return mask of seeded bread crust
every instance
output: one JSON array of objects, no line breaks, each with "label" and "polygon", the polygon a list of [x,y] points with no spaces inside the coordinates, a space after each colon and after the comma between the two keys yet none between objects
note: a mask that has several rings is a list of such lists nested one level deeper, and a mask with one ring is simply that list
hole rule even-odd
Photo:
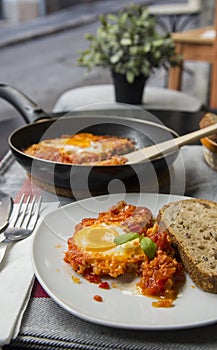
[{"label": "seeded bread crust", "polygon": [[212,293],[217,293],[217,203],[212,201],[200,199],[186,199],[188,200],[179,201],[170,203],[162,207],[159,212],[157,220],[158,220],[160,226],[167,230],[168,234],[172,237],[174,244],[178,251],[183,264],[186,271],[196,285],[205,291]]}]

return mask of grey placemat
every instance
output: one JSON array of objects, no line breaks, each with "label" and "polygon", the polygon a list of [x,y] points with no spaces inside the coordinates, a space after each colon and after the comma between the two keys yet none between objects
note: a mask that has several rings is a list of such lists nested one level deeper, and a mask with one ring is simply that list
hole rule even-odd
[{"label": "grey placemat", "polygon": [[217,326],[215,325],[200,328],[184,330],[152,331],[137,331],[111,328],[98,325],[84,321],[72,315],[65,311],[49,298],[36,299],[32,298],[24,317],[22,327],[19,335],[13,343],[14,346],[18,346],[41,349],[77,349],[94,350],[98,349],[127,350],[173,350],[217,350]]}]

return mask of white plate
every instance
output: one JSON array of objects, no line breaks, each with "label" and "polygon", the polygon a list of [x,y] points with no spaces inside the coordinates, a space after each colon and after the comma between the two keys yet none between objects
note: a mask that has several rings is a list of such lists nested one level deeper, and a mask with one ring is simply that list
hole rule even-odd
[{"label": "white plate", "polygon": [[[161,206],[169,202],[186,198],[180,196],[153,194],[115,194],[113,195],[95,197],[70,204],[55,210],[47,215],[37,230],[33,240],[32,251],[32,260],[36,276],[43,287],[53,300],[66,310],[74,315],[91,322],[107,326],[122,328],[147,330],[162,329],[177,329],[193,327],[205,325],[213,323],[217,321],[217,311],[214,306],[217,301],[217,295],[204,292],[194,286],[193,282],[188,277],[185,285],[181,293],[175,302],[174,308],[156,308],[152,306],[153,299],[148,297],[133,294],[128,288],[112,288],[108,290],[98,288],[98,285],[89,283],[85,279],[80,278],[81,283],[75,283],[71,278],[77,274],[63,261],[64,253],[67,248],[67,238],[72,235],[75,224],[85,217],[96,217],[99,211],[106,210],[123,198],[130,204],[147,206],[156,215]],[[103,297],[103,302],[97,302],[92,298],[97,294]]]}]

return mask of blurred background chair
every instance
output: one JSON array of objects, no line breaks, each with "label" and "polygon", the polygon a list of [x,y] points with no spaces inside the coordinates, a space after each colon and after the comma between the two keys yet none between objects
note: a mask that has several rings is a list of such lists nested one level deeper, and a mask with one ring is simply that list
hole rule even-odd
[{"label": "blurred background chair", "polygon": [[[130,108],[129,105],[117,103],[115,101],[114,84],[100,84],[98,85],[93,85],[80,87],[69,90],[63,93],[57,101],[54,107],[54,112],[70,111],[72,110],[86,108],[97,109],[108,108]],[[150,110],[158,110],[196,112],[201,109],[201,102],[197,98],[178,91],[172,91],[168,89],[156,87],[146,86],[144,91],[143,100],[143,108]]]},{"label": "blurred background chair", "polygon": [[217,109],[217,38],[216,34],[217,26],[217,0],[215,2],[214,18],[212,26],[205,27],[189,30],[182,32],[177,32],[173,33],[173,37],[176,47],[177,53],[183,55],[183,60],[181,66],[170,69],[168,81],[168,85],[169,89],[178,90],[182,89],[183,68],[185,61],[201,61],[208,62],[211,66],[209,82],[208,102],[207,103],[209,108],[213,109]]},{"label": "blurred background chair", "polygon": [[148,5],[148,9],[150,13],[157,17],[157,21],[161,29],[165,32],[173,32],[182,31],[193,27],[198,20],[198,16],[201,14],[202,8],[201,0],[191,0],[185,1],[179,0],[175,2],[172,0],[163,1],[159,0],[155,0],[153,5]]}]

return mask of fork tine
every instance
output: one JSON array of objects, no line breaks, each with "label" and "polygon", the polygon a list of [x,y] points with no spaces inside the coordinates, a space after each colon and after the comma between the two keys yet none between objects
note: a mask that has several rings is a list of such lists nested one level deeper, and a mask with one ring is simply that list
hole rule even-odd
[{"label": "fork tine", "polygon": [[12,218],[10,221],[9,227],[14,227],[14,226],[18,227],[27,228],[33,230],[36,224],[39,214],[42,200],[42,196],[38,197],[38,201],[36,196],[34,196],[31,203],[30,204],[31,196],[28,196],[26,201],[24,204],[24,201],[25,195],[23,194],[17,207],[14,213],[13,212]]},{"label": "fork tine", "polygon": [[35,200],[35,210],[32,214],[29,221],[28,222],[28,226],[27,224],[28,229],[33,230],[37,222],[40,211],[42,200],[42,196],[39,197],[37,203]]},{"label": "fork tine", "polygon": [[28,211],[27,213],[25,212],[26,213],[25,220],[23,220],[22,228],[23,226],[23,228],[27,228],[28,225],[30,220],[33,213],[33,211],[36,199],[36,196],[34,196],[32,201],[29,205],[28,207]]},{"label": "fork tine", "polygon": [[19,218],[19,224],[15,225],[18,227],[22,227],[21,226],[23,222],[25,217],[26,217],[29,204],[31,197],[32,196],[28,196],[27,199],[26,203],[24,203],[23,207],[22,205],[22,209],[23,209]]},{"label": "fork tine", "polygon": [[[5,238],[1,241],[0,258],[0,264],[4,257],[8,243],[15,242],[22,239],[29,237],[32,233],[38,220],[42,199],[41,195],[36,203],[36,196],[34,196],[32,202],[30,203],[31,196],[28,197],[26,203],[23,205],[24,195],[22,195],[20,202],[14,215],[13,226],[11,221],[9,227],[5,230],[4,234]],[[22,205],[25,209],[21,210]],[[15,225],[16,222],[16,226]]]},{"label": "fork tine", "polygon": [[23,194],[18,205],[18,207],[17,207],[15,212],[13,212],[12,217],[11,221],[10,219],[10,225],[8,226],[15,226],[16,223],[18,219],[21,212],[21,210],[23,202],[25,195]]},{"label": "fork tine", "polygon": [[38,204],[36,211],[36,218],[37,220],[40,211],[42,200],[42,195],[39,197]]}]

